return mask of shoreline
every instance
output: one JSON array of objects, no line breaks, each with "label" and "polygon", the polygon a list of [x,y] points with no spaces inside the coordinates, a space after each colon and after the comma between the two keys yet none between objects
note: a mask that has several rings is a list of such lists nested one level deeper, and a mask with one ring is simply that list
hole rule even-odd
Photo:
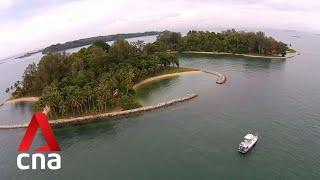
[{"label": "shoreline", "polygon": [[[187,94],[185,97],[171,100],[171,101],[159,103],[155,105],[148,106],[144,106],[139,108],[121,111],[115,111],[106,113],[102,113],[95,115],[87,115],[83,116],[52,120],[49,121],[50,124],[55,125],[73,124],[81,122],[88,122],[93,121],[98,118],[105,117],[115,117],[134,114],[169,106],[175,104],[179,102],[183,102],[194,98],[198,96],[195,94]],[[206,73],[214,75],[218,77],[216,84],[223,84],[227,81],[226,76],[218,72],[192,68],[188,68],[192,70],[182,72],[172,73],[160,75],[148,78],[134,85],[133,88],[135,91],[146,84],[159,80],[186,74],[202,73]],[[11,99],[4,102],[1,106],[5,104],[13,103],[26,102],[34,102],[38,101],[41,97],[21,97],[23,98]],[[24,124],[20,125],[0,125],[0,129],[8,129],[25,128],[29,124]],[[42,113],[46,114],[50,111],[50,107],[47,106],[43,109]]]},{"label": "shoreline", "polygon": [[39,97],[21,97],[23,98],[10,99],[6,100],[2,105],[13,103],[26,102],[35,102],[39,100]]},{"label": "shoreline", "polygon": [[0,107],[7,104],[17,103],[30,102],[36,102],[41,98],[39,97],[23,97],[21,98],[11,99],[7,99],[7,100],[1,103],[0,102]]},{"label": "shoreline", "polygon": [[215,82],[218,84],[224,84],[227,80],[226,76],[218,72],[214,71],[204,70],[200,70],[205,73],[214,75],[218,77],[217,81]]},{"label": "shoreline", "polygon": [[[166,74],[153,77],[148,78],[138,83],[133,86],[133,89],[136,90],[140,88],[149,83],[160,80],[172,77],[188,74],[199,73],[203,72],[204,73],[211,74],[217,76],[218,78],[216,82],[218,84],[223,84],[225,83],[227,79],[226,76],[220,73],[215,71],[205,70],[204,69],[188,68],[192,70],[183,72],[176,73]],[[186,68],[185,66],[184,68]]]},{"label": "shoreline", "polygon": [[172,73],[161,75],[156,76],[148,78],[142,81],[141,81],[133,86],[133,89],[136,90],[140,88],[146,84],[156,81],[168,78],[182,75],[187,74],[200,73],[201,71],[202,70],[194,69],[192,70],[183,72],[173,73]]},{"label": "shoreline", "polygon": [[[293,53],[286,53],[288,54],[284,57],[280,56],[265,56],[261,55],[245,54],[232,53],[224,52],[214,52],[196,51],[183,51],[182,54],[196,54],[213,55],[224,55],[239,56],[255,58],[273,59],[277,59],[284,60],[294,57],[297,55],[299,55],[301,54],[297,52]],[[172,53],[178,53],[180,52],[172,51]]]},{"label": "shoreline", "polygon": [[[100,121],[105,120],[105,118],[119,117],[126,116],[143,113],[144,112],[158,109],[170,106],[190,100],[198,96],[197,94],[187,94],[187,95],[181,98],[171,100],[166,102],[162,102],[157,104],[138,108],[134,109],[117,112],[105,113],[100,114],[96,115],[91,115],[78,117],[62,119],[53,120],[49,120],[49,124],[53,126],[62,126],[78,124],[95,121]],[[28,127],[28,122],[27,124],[13,125],[0,125],[0,129],[13,129],[24,128]]]}]

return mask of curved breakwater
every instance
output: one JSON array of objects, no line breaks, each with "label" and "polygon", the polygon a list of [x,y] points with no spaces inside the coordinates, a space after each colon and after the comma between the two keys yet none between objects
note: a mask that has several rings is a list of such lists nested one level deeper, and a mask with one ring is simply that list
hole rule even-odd
[{"label": "curved breakwater", "polygon": [[[187,94],[187,95],[181,98],[175,99],[165,102],[160,103],[153,105],[134,109],[117,112],[107,113],[101,113],[103,114],[85,116],[73,118],[61,119],[49,121],[49,123],[53,126],[64,126],[68,125],[77,124],[94,121],[105,120],[105,118],[118,117],[127,116],[141,113],[170,106],[178,103],[193,99],[193,98],[197,97],[197,94]],[[25,128],[29,125],[27,124],[23,124],[19,125],[0,125],[0,129],[10,129]]]},{"label": "curved breakwater", "polygon": [[216,82],[218,84],[224,84],[225,83],[227,79],[226,76],[220,73],[215,71],[201,70],[202,72],[218,76],[218,78]]},{"label": "curved breakwater", "polygon": [[205,70],[193,68],[192,68],[187,67],[193,71],[189,71],[177,73],[168,74],[152,77],[144,80],[138,83],[133,86],[133,90],[134,88],[135,90],[144,85],[151,82],[162,79],[170,77],[182,75],[187,74],[193,73],[202,72],[214,75],[218,77],[217,81],[215,82],[218,84],[223,84],[227,81],[226,76],[218,72],[214,71]]}]

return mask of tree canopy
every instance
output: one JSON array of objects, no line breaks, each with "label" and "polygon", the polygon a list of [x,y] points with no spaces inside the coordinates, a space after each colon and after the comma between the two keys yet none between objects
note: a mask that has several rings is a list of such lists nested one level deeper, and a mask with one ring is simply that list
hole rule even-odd
[{"label": "tree canopy", "polygon": [[[244,54],[246,53],[253,54],[266,55],[285,56],[288,49],[287,45],[285,43],[277,41],[274,38],[266,36],[263,32],[250,32],[238,31],[231,29],[232,30],[223,31],[220,33],[205,31],[196,31],[192,30],[187,33],[187,35],[182,37],[180,33],[166,31],[159,35],[154,45],[157,48],[161,50],[182,51],[195,51],[218,52],[223,52]],[[152,49],[151,45],[149,45],[148,49]]]},{"label": "tree canopy", "polygon": [[71,54],[61,53],[49,53],[42,57],[38,64],[30,64],[26,69],[23,76],[23,80],[15,82],[11,87],[6,89],[6,93],[11,93],[13,97],[34,96],[41,96],[37,106],[40,110],[48,105],[51,110],[49,115],[52,117],[60,117],[80,115],[95,112],[104,112],[120,106],[124,109],[129,109],[141,106],[134,100],[135,94],[133,90],[133,85],[139,81],[148,77],[165,71],[170,66],[179,66],[179,62],[177,56],[167,51],[196,51],[217,52],[246,53],[264,55],[285,56],[288,48],[285,43],[277,41],[273,37],[268,37],[262,32],[250,32],[236,31],[232,29],[219,33],[204,31],[189,31],[187,35],[182,37],[180,33],[166,31],[160,34],[154,43],[145,44],[143,41],[139,41],[130,43],[123,39],[118,39],[110,46],[103,40],[99,39],[87,48],[83,48],[79,51]]},{"label": "tree canopy", "polygon": [[50,108],[50,118],[80,115],[95,112],[103,112],[108,111],[120,106],[124,109],[129,109],[141,106],[134,100],[135,94],[132,87],[135,83],[152,75],[161,72],[169,66],[175,65],[179,65],[176,55],[163,52],[149,52],[146,45],[141,41],[130,43],[123,39],[119,39],[110,46],[102,41],[97,41],[91,46],[87,48],[82,48],[79,52],[70,54],[62,53],[50,53],[41,58],[38,64],[30,64],[26,69],[23,76],[23,80],[15,83],[11,88],[6,90],[11,92],[14,97],[33,96],[40,96],[40,100],[37,104],[38,109],[43,109],[47,104]]}]

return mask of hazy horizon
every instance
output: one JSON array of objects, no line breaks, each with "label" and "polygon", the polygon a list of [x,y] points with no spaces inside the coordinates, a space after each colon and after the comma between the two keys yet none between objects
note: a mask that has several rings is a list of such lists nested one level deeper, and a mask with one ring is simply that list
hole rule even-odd
[{"label": "hazy horizon", "polygon": [[36,49],[41,49],[52,44],[61,43],[82,38],[121,33],[169,30],[183,32],[191,29],[200,30],[213,30],[233,28],[237,30],[245,30],[243,29],[256,30],[270,29],[303,31],[317,33],[320,31],[320,23],[317,19],[320,15],[318,11],[320,7],[320,2],[295,0],[291,1],[280,0],[248,0],[242,1],[228,0],[223,2],[215,1],[207,1],[195,2],[188,0],[166,1],[137,1],[133,2],[125,0],[113,1],[91,0],[75,0],[71,1],[61,0],[51,0],[47,1],[33,0],[29,1],[13,0],[5,0],[0,2],[0,24],[2,28],[0,30],[0,59]]}]

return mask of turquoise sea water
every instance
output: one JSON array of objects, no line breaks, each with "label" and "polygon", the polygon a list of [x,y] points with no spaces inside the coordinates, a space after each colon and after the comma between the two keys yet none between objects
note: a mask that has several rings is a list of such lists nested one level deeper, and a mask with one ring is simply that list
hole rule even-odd
[{"label": "turquoise sea water", "polygon": [[[279,38],[291,43],[296,49],[300,50],[302,54],[286,61],[236,57],[228,56],[180,56],[181,66],[203,68],[224,73],[228,79],[227,83],[223,85],[216,85],[216,77],[204,73],[190,74],[163,80],[150,84],[139,90],[138,94],[143,104],[151,104],[182,96],[188,93],[197,93],[198,97],[185,103],[135,116],[110,120],[102,122],[53,129],[62,149],[62,169],[58,171],[21,171],[17,169],[16,164],[17,148],[25,130],[0,130],[0,179],[140,179],[284,179],[320,179],[320,173],[320,73],[319,68],[320,62],[320,38],[312,34],[299,34],[301,38],[292,37],[292,32],[269,32]],[[259,131],[261,138],[251,152],[244,156],[236,152],[237,146],[245,134],[252,131]],[[33,146],[35,147],[45,143],[39,134]],[[3,108],[0,117],[6,117]],[[19,61],[15,67],[22,64],[27,62]],[[1,76],[1,83],[6,81]],[[16,116],[15,121],[20,121]]]}]

